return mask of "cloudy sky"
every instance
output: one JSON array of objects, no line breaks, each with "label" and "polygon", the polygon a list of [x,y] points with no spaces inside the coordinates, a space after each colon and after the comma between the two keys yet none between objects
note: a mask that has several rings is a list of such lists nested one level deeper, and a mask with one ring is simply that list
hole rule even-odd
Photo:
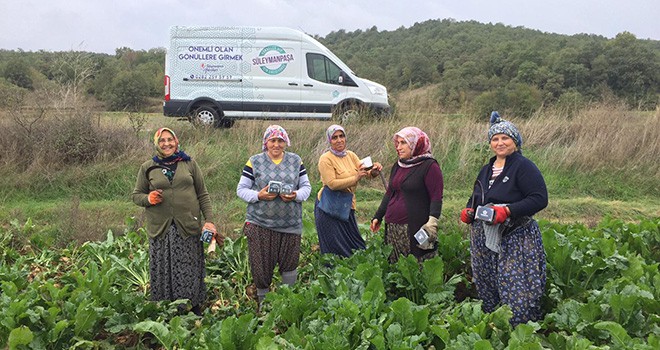
[{"label": "cloudy sky", "polygon": [[637,38],[660,40],[660,2],[656,0],[511,0],[490,1],[482,0],[228,0],[205,1],[197,0],[0,0],[0,49],[34,51],[43,49],[49,51],[81,50],[96,52],[114,53],[116,48],[127,47],[138,50],[167,46],[169,27],[174,25],[237,26],[284,26],[300,29],[308,33],[324,36],[333,31],[367,29],[375,25],[380,30],[394,30],[402,26],[407,27],[426,20],[452,18],[458,21],[473,20],[483,23],[498,23],[569,35],[581,33],[596,34],[611,38],[624,31],[632,32]]}]

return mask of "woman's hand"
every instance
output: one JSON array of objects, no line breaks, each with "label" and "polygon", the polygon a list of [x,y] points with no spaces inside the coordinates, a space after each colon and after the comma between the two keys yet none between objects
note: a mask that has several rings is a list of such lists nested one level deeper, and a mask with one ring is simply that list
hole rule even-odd
[{"label": "woman's hand", "polygon": [[491,206],[495,213],[495,216],[493,220],[493,224],[499,224],[504,223],[505,220],[510,216],[510,212],[506,206]]},{"label": "woman's hand", "polygon": [[275,199],[278,195],[277,193],[269,193],[268,191],[268,187],[270,186],[266,186],[259,191],[258,195],[258,199],[262,201],[266,200],[267,201],[271,201]]},{"label": "woman's hand", "polygon": [[379,231],[381,225],[379,221],[379,220],[374,218],[371,222],[370,227],[371,232],[375,233]]},{"label": "woman's hand", "polygon": [[217,233],[217,231],[215,225],[211,222],[205,222],[203,226],[203,230],[207,230],[212,232],[214,235],[214,237]]},{"label": "woman's hand", "polygon": [[356,177],[356,182],[359,182],[360,179],[368,175],[370,173],[365,168],[361,167],[360,169],[359,167],[357,174],[355,175]]},{"label": "woman's hand", "polygon": [[474,220],[475,213],[474,209],[470,208],[465,208],[461,211],[460,216],[460,220],[464,223],[469,224],[473,222]]},{"label": "woman's hand", "polygon": [[290,194],[281,194],[279,195],[281,199],[285,202],[290,202],[296,199],[296,193],[295,191]]},{"label": "woman's hand", "polygon": [[163,200],[162,194],[163,190],[161,189],[156,189],[158,190],[151,191],[148,195],[148,201],[151,205],[155,205],[160,204]]},{"label": "woman's hand", "polygon": [[370,171],[370,176],[373,177],[377,177],[381,172],[383,167],[381,163],[377,162],[374,162],[373,167]]}]

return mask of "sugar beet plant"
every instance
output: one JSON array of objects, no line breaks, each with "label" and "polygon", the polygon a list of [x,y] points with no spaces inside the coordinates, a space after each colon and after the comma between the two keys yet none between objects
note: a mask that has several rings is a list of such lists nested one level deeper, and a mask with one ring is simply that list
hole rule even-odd
[{"label": "sugar beet plant", "polygon": [[185,301],[149,302],[147,238],[142,228],[116,235],[109,231],[104,241],[57,249],[48,248],[31,222],[0,228],[0,343],[11,349],[60,349],[65,348],[98,349],[124,348],[131,349],[163,348],[169,349],[579,349],[660,349],[660,275],[659,271],[660,219],[645,219],[634,225],[607,219],[595,228],[541,222],[548,263],[547,291],[544,300],[545,319],[510,328],[511,310],[504,305],[492,313],[484,313],[478,300],[459,292],[471,289],[468,242],[457,228],[450,228],[439,238],[441,255],[420,265],[412,258],[402,258],[395,265],[387,262],[390,251],[379,235],[369,236],[367,249],[347,259],[320,255],[314,247],[314,231],[310,216],[306,214],[299,282],[291,288],[275,283],[258,313],[249,287],[251,283],[245,238],[227,239],[221,251],[207,259],[208,306],[201,318],[189,313]]}]

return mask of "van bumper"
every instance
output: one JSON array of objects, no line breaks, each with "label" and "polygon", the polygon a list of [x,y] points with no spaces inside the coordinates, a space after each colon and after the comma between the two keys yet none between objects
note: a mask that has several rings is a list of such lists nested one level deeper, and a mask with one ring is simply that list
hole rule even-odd
[{"label": "van bumper", "polygon": [[188,109],[189,101],[181,100],[172,100],[163,102],[163,115],[170,117],[188,117],[189,113]]}]

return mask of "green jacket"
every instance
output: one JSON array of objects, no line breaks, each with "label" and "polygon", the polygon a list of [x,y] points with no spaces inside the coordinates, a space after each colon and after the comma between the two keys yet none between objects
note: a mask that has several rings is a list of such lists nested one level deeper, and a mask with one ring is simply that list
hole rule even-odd
[{"label": "green jacket", "polygon": [[[170,225],[174,221],[182,238],[200,234],[204,222],[212,222],[212,208],[211,203],[200,168],[194,160],[179,162],[172,183],[170,183],[160,168],[154,168],[147,174],[149,168],[159,166],[152,159],[141,164],[132,198],[134,203],[145,208],[146,218],[146,229],[149,236],[153,238],[164,232]],[[151,205],[148,200],[148,194],[155,189],[162,189],[163,201],[156,205]]]}]

